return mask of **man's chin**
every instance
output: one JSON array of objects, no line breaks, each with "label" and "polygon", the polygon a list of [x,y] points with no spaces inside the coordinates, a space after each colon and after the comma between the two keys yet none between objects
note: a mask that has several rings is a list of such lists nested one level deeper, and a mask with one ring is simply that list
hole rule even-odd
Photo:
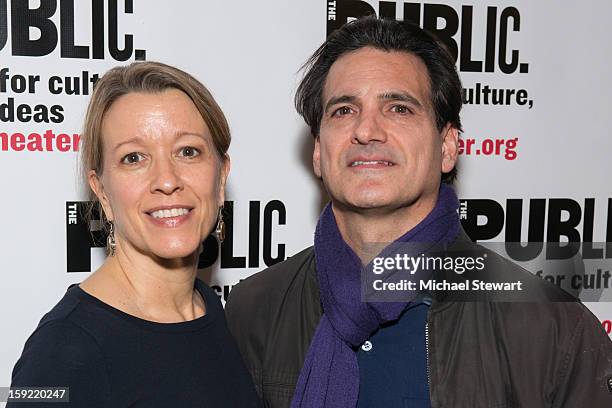
[{"label": "man's chin", "polygon": [[373,214],[378,213],[387,213],[413,206],[419,201],[423,199],[423,195],[416,196],[405,194],[401,196],[397,196],[397,194],[391,194],[387,191],[384,192],[370,191],[365,190],[354,194],[336,195],[330,193],[334,207],[341,210],[356,212],[361,212]]},{"label": "man's chin", "polygon": [[397,208],[397,204],[392,200],[386,199],[383,197],[361,197],[339,201],[332,200],[337,207],[356,212],[372,212],[381,211],[385,212]]}]

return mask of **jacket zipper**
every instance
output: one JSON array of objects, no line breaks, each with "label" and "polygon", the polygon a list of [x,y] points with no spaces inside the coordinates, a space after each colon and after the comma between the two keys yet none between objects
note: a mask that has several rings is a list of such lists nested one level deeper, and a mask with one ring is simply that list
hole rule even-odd
[{"label": "jacket zipper", "polygon": [[426,366],[427,380],[428,390],[430,390],[430,372],[429,351],[429,333],[428,322],[426,322],[425,329],[425,336],[426,356]]}]

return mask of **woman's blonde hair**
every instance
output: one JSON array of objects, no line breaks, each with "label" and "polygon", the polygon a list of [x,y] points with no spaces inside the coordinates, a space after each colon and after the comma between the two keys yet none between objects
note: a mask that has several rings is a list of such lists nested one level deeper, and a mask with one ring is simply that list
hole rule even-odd
[{"label": "woman's blonde hair", "polygon": [[[179,69],[163,63],[146,61],[148,62],[136,62],[126,66],[116,67],[108,71],[96,84],[87,109],[81,140],[80,153],[80,167],[82,179],[87,181],[89,172],[93,169],[99,177],[103,171],[103,142],[102,127],[104,116],[114,102],[122,96],[133,92],[150,93],[157,93],[170,89],[176,89],[185,93],[193,102],[210,131],[215,149],[221,162],[227,158],[227,152],[231,140],[229,126],[222,111],[207,88],[191,75]],[[91,220],[93,211],[99,212],[104,228],[107,223],[99,202],[93,191],[89,188],[89,199],[92,203],[88,212],[87,217]]]}]

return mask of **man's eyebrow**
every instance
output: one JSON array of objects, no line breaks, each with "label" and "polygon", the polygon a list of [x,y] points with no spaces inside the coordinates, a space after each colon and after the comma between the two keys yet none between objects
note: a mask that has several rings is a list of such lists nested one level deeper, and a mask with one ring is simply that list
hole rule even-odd
[{"label": "man's eyebrow", "polygon": [[401,92],[385,92],[379,96],[379,100],[392,101],[402,101],[413,105],[418,108],[423,108],[423,105],[414,97],[407,93]]},{"label": "man's eyebrow", "polygon": [[330,100],[326,103],[324,111],[326,114],[330,108],[335,105],[345,103],[353,103],[357,100],[356,96],[352,95],[340,95],[342,96],[337,96],[330,98]]},{"label": "man's eyebrow", "polygon": [[[417,108],[423,108],[423,105],[418,99],[407,93],[399,91],[393,91],[389,92],[386,92],[378,96],[378,100],[389,101],[402,101],[413,105]],[[327,113],[331,107],[338,104],[347,103],[354,103],[358,98],[354,95],[341,95],[333,97],[326,103],[325,107],[324,112]]]}]

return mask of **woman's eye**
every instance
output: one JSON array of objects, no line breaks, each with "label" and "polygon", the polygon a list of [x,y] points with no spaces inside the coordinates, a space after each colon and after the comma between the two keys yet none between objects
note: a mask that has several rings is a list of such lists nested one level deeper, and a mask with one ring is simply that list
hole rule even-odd
[{"label": "woman's eye", "polygon": [[347,106],[342,106],[344,107],[341,107],[335,111],[334,110],[333,116],[341,116],[349,114],[353,111],[352,110],[351,108]]},{"label": "woman's eye", "polygon": [[121,162],[125,164],[134,164],[139,162],[144,158],[142,154],[137,152],[133,152],[126,155],[122,158]]},{"label": "woman's eye", "polygon": [[186,146],[181,149],[179,153],[179,156],[186,157],[195,157],[199,155],[200,155],[200,151],[196,148],[190,146]]}]

